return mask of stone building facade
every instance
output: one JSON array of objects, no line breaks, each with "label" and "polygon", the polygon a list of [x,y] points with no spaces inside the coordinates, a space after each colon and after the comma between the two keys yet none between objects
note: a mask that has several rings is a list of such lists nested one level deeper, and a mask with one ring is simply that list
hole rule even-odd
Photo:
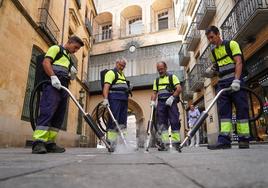
[{"label": "stone building facade", "polygon": [[[207,107],[215,96],[215,86],[217,83],[217,78],[210,79],[204,77],[204,71],[211,63],[209,58],[211,45],[209,45],[205,35],[205,29],[210,25],[215,25],[220,29],[221,35],[225,40],[235,40],[240,43],[246,61],[245,66],[248,71],[248,76],[244,78],[248,87],[256,91],[261,97],[265,106],[260,106],[254,97],[249,97],[250,105],[250,115],[254,117],[262,107],[265,112],[259,120],[251,123],[251,135],[253,139],[258,141],[267,139],[267,131],[268,121],[267,110],[265,111],[267,104],[267,57],[268,53],[267,48],[267,37],[268,27],[267,23],[268,13],[268,5],[267,1],[248,0],[243,1],[231,0],[226,1],[214,0],[191,0],[189,1],[177,1],[176,7],[182,7],[181,15],[178,20],[178,29],[183,36],[183,43],[179,53],[180,65],[184,67],[185,79],[184,90],[182,98],[190,104],[194,104],[198,106],[202,112]],[[202,127],[203,142],[207,142],[211,144],[215,143],[219,130],[219,122],[218,118],[217,105],[214,106],[209,113],[209,116]],[[194,3],[195,7],[192,15],[189,15],[188,10],[183,8],[186,3]],[[182,124],[187,125],[186,116]]]},{"label": "stone building facade", "polygon": [[[78,68],[78,72],[77,79],[70,84],[70,89],[75,96],[80,102],[85,104],[88,99],[88,94],[85,98],[82,94],[88,89],[84,83],[86,78],[89,53],[92,47],[92,27],[93,19],[97,14],[94,2],[91,0],[64,0],[60,1],[46,0],[29,1],[27,0],[4,0],[0,2],[0,39],[2,43],[0,53],[1,70],[0,83],[0,147],[17,146],[24,146],[26,142],[32,140],[32,129],[29,120],[29,100],[35,78],[36,56],[46,52],[49,47],[54,44],[62,45],[66,43],[69,36],[76,35],[83,39],[85,46],[78,51],[72,58]],[[66,116],[66,121],[60,133],[59,140],[62,145],[69,146],[78,146],[81,140],[82,135],[87,135],[91,134],[82,121],[78,122],[79,116],[78,110],[70,100],[69,102],[68,112]]]}]

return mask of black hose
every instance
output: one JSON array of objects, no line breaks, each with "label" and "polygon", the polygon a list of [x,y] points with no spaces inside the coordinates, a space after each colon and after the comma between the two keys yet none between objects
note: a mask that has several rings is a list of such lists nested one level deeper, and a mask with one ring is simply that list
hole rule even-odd
[{"label": "black hose", "polygon": [[[37,122],[36,121],[38,117],[39,113],[39,105],[41,93],[42,87],[45,83],[49,84],[52,82],[48,80],[46,80],[41,82],[40,82],[37,84],[36,85],[31,93],[30,101],[29,103],[30,121],[32,129],[35,130]],[[101,118],[103,119],[103,123],[107,126],[107,122],[105,118],[104,119],[105,115],[106,109],[105,107],[101,116],[99,115],[100,113],[101,104],[100,102],[97,106],[96,110],[97,122],[98,125],[102,131],[107,132],[106,127],[104,127],[100,121],[100,117]],[[35,99],[36,98],[36,105],[34,105]],[[36,96],[36,94],[37,95],[37,99]]]},{"label": "black hose", "polygon": [[[31,126],[34,131],[36,127],[36,122],[39,112],[39,108],[40,96],[41,88],[44,83],[51,83],[51,81],[47,80],[40,82],[37,84],[36,85],[31,93],[30,101],[29,103],[30,119]],[[37,94],[37,102],[35,108],[34,106],[34,102],[36,94]]]},{"label": "black hose", "polygon": [[[100,108],[103,107],[102,104],[103,103],[99,103],[96,108],[96,118],[97,124],[100,128],[102,131],[107,132],[106,126],[107,128],[107,122],[105,118],[105,116],[106,108],[103,108],[103,110],[102,115],[100,112]],[[100,118],[102,118],[103,122],[106,127],[103,127],[102,123],[100,122]]]},{"label": "black hose", "polygon": [[262,100],[258,94],[251,89],[250,89],[246,87],[241,87],[241,89],[247,91],[247,92],[252,94],[256,97],[258,101],[260,106],[260,110],[258,114],[257,115],[257,116],[250,118],[249,121],[253,122],[259,119],[263,113],[263,104]]}]

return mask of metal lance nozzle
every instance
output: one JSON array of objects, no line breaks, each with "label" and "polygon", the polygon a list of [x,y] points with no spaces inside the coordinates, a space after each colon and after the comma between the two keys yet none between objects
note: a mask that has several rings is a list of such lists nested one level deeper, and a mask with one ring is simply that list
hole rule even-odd
[{"label": "metal lance nozzle", "polygon": [[147,134],[146,147],[146,151],[149,151],[149,146],[151,138],[151,131],[153,118],[154,110],[154,106],[152,106],[151,109],[150,118],[148,122],[147,130]]},{"label": "metal lance nozzle", "polygon": [[110,115],[118,130],[121,138],[123,141],[125,146],[127,146],[127,143],[123,133],[116,119],[115,119],[113,114],[109,106],[107,106],[108,111]]},{"label": "metal lance nozzle", "polygon": [[109,151],[111,150],[111,148],[110,144],[106,141],[104,133],[103,133],[95,123],[90,115],[84,111],[84,110],[78,102],[70,91],[70,90],[63,86],[61,86],[61,89],[65,90],[69,95],[73,101],[82,113],[83,113],[85,121],[86,121],[98,138],[105,144]]},{"label": "metal lance nozzle", "polygon": [[223,92],[229,91],[231,90],[230,86],[229,88],[225,88],[221,90],[220,91],[213,100],[206,110],[202,112],[198,119],[196,121],[193,126],[194,128],[190,131],[188,132],[186,137],[182,143],[180,145],[180,149],[182,149],[185,143],[195,135],[197,131],[201,126],[203,122],[204,122],[208,115],[209,110],[211,109],[214,104]]}]

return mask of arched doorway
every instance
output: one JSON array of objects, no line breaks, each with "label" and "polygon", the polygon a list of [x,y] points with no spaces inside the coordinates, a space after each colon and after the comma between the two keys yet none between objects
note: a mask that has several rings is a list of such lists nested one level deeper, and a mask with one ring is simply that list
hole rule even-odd
[{"label": "arched doorway", "polygon": [[[146,137],[146,128],[144,125],[144,113],[141,107],[137,102],[132,99],[128,99],[128,111],[127,130],[127,139],[130,145],[134,147],[144,147],[144,145]],[[102,130],[104,131],[106,130],[106,126],[105,124],[107,121],[108,116],[108,112],[106,110],[105,113],[104,118],[103,120],[102,115],[104,110],[103,106],[98,109],[99,117],[99,123],[97,120],[97,112],[98,104],[94,109],[91,115],[94,121],[99,124],[100,122]],[[98,144],[102,144],[99,141]]]},{"label": "arched doorway", "polygon": [[[133,136],[134,133],[136,137],[137,148],[138,147],[144,147],[144,145],[146,137],[146,127],[144,127],[144,113],[140,105],[132,99],[129,99],[128,105],[129,111],[130,112],[128,118],[128,126],[130,135],[129,136],[131,139]],[[132,129],[136,128],[136,132]],[[135,117],[135,122],[133,122],[133,120]]]}]

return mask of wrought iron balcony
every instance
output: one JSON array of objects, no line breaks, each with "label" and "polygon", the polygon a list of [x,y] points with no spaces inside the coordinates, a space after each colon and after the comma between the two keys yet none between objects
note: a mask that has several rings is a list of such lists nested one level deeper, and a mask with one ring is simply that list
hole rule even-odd
[{"label": "wrought iron balcony", "polygon": [[197,30],[197,24],[196,22],[192,22],[190,27],[185,39],[188,44],[188,51],[194,51],[196,48],[199,42],[201,37],[200,32],[201,31]]},{"label": "wrought iron balcony", "polygon": [[182,44],[179,52],[179,62],[180,66],[187,66],[190,60],[190,54],[188,50],[187,49],[187,44]]},{"label": "wrought iron balcony", "polygon": [[39,8],[39,20],[37,23],[39,27],[42,32],[43,35],[48,42],[54,44],[58,44],[58,40],[60,31],[58,27],[53,19],[49,13],[47,9],[43,8]]},{"label": "wrought iron balcony", "polygon": [[207,47],[201,55],[199,59],[199,64],[202,64],[203,65],[201,69],[200,67],[200,73],[202,77],[206,77],[205,71],[208,67],[212,65],[212,62],[210,57],[211,55],[211,45],[208,45]]},{"label": "wrought iron balcony", "polygon": [[205,79],[206,78],[202,77],[202,72],[204,72],[204,65],[199,63],[198,63],[196,64],[195,64],[191,71],[189,75],[190,89],[192,91],[198,92],[199,91],[204,87],[204,83]]},{"label": "wrought iron balcony", "polygon": [[268,1],[262,0],[239,0],[229,14],[221,26],[223,38],[229,40],[233,39],[237,41],[242,45],[246,43],[260,31],[263,27],[267,25],[268,21]]},{"label": "wrought iron balcony", "polygon": [[91,22],[89,19],[89,18],[86,17],[85,22],[85,24],[87,31],[91,37],[93,34],[93,30]]},{"label": "wrought iron balcony", "polygon": [[189,79],[187,79],[183,82],[182,87],[182,100],[187,101],[191,100],[192,98],[193,100],[193,91],[190,90]]},{"label": "wrought iron balcony", "polygon": [[200,30],[204,30],[208,27],[210,22],[212,21],[214,16],[216,12],[215,0],[202,0],[198,8],[197,13],[197,29]]}]

